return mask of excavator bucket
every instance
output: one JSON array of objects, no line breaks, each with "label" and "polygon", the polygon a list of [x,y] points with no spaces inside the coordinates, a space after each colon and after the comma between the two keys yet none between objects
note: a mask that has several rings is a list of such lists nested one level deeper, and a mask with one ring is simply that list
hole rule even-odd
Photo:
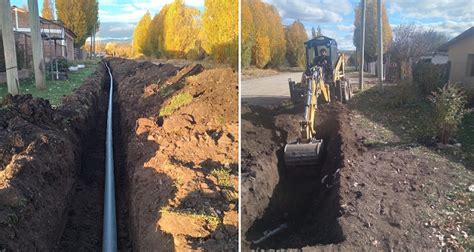
[{"label": "excavator bucket", "polygon": [[290,170],[309,169],[318,165],[321,159],[323,147],[323,140],[314,140],[309,143],[291,143],[286,145],[284,149],[284,159],[286,168]]}]

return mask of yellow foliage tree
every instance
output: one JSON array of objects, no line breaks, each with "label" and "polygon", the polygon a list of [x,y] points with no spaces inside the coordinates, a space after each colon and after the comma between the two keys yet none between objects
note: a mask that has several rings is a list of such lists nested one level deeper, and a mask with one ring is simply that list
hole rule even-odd
[{"label": "yellow foliage tree", "polygon": [[134,56],[145,55],[149,56],[151,53],[149,34],[149,28],[151,21],[151,16],[149,12],[147,11],[145,15],[141,18],[136,27],[133,34],[133,41],[132,45],[133,51]]},{"label": "yellow foliage tree", "polygon": [[51,20],[55,19],[54,18],[54,13],[53,8],[51,4],[50,0],[44,0],[43,3],[42,12],[41,16],[46,19]]},{"label": "yellow foliage tree", "polygon": [[285,30],[286,42],[287,42],[286,47],[286,57],[288,61],[291,66],[304,66],[305,62],[305,51],[304,42],[308,40],[308,37],[304,25],[299,21],[295,21],[294,23],[288,26]]},{"label": "yellow foliage tree", "polygon": [[270,41],[268,37],[264,35],[257,35],[254,49],[255,65],[259,68],[263,68],[268,65],[271,59],[270,45]]},{"label": "yellow foliage tree", "polygon": [[108,42],[105,47],[105,52],[106,54],[111,56],[115,56],[116,43],[110,42]]},{"label": "yellow foliage tree", "polygon": [[150,46],[153,50],[153,54],[160,57],[183,58],[188,54],[188,52],[196,46],[200,29],[201,24],[199,10],[184,5],[184,0],[176,0],[172,3],[164,6],[151,22],[150,29]]},{"label": "yellow foliage tree", "polygon": [[205,9],[203,17],[202,46],[213,58],[220,62],[228,62],[237,65],[238,59],[238,0],[205,0]]},{"label": "yellow foliage tree", "polygon": [[273,67],[277,67],[283,64],[285,59],[286,51],[286,44],[284,28],[282,24],[281,19],[278,12],[276,8],[270,5],[267,5],[267,10],[266,15],[269,23],[268,36],[270,38],[271,58],[269,64]]},{"label": "yellow foliage tree", "polygon": [[253,16],[250,5],[250,0],[241,0],[241,32],[242,36],[241,43],[241,61],[242,67],[248,67],[252,62],[252,51],[255,45],[255,27],[253,19]]},{"label": "yellow foliage tree", "polygon": [[[278,11],[271,5],[264,3],[260,0],[242,0],[242,47],[243,61],[244,65],[249,62],[253,63],[259,67],[265,67],[269,66],[273,67],[277,67],[284,63],[286,48],[285,33]],[[249,51],[253,51],[249,61],[248,57]],[[266,49],[261,47],[266,44],[268,40],[268,46]],[[267,53],[270,55],[268,60]]]},{"label": "yellow foliage tree", "polygon": [[163,45],[164,41],[164,36],[163,38],[164,32],[164,19],[168,9],[169,9],[170,5],[165,5],[158,14],[156,14],[150,24],[149,29],[149,44],[152,51],[152,54],[156,57],[160,57],[164,56],[163,53],[164,49]]}]

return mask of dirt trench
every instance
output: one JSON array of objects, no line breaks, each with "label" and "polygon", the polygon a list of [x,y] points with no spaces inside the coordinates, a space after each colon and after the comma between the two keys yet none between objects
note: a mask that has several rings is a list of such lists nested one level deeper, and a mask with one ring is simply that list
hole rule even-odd
[{"label": "dirt trench", "polygon": [[[342,142],[345,128],[341,128],[342,122],[345,118],[339,116],[343,108],[337,104],[322,107],[317,120],[318,127],[317,137],[326,143],[320,166],[296,171],[290,171],[285,168],[283,157],[283,149],[285,144],[296,139],[298,133],[301,107],[272,109],[260,107],[243,107],[242,124],[242,180],[243,228],[242,233],[245,238],[244,250],[261,248],[272,249],[300,248],[321,244],[336,244],[345,240],[345,235],[337,219],[341,214],[339,187],[339,175],[344,166],[344,154],[342,150],[348,146]],[[256,244],[255,242],[267,232],[274,230],[283,224],[288,226],[275,235]]]},{"label": "dirt trench", "polygon": [[[121,251],[176,250],[237,250],[238,234],[238,155],[237,74],[230,69],[218,69],[206,70],[200,65],[181,67],[117,59],[108,60],[112,68],[115,80],[114,109],[114,143],[118,232],[118,246]],[[105,127],[108,78],[104,65],[100,65],[95,73],[70,95],[63,98],[63,105],[54,108],[45,100],[23,95],[6,98],[0,110],[0,250],[13,251],[69,251],[74,250],[93,251],[101,249],[102,236]],[[175,97],[187,97],[189,103],[173,107]],[[167,115],[161,115],[161,106],[172,106]]]},{"label": "dirt trench", "polygon": [[[35,98],[25,95],[7,97],[0,111],[0,155],[1,159],[0,180],[0,248],[9,251],[29,251],[33,250],[48,251],[94,251],[102,249],[103,198],[105,154],[105,130],[109,80],[105,67],[101,63],[95,73],[70,95],[63,98],[62,105],[53,109],[46,100]],[[114,143],[116,182],[118,233],[119,248],[123,251],[131,250],[131,243],[128,233],[128,201],[125,197],[127,189],[123,172],[123,153],[120,127],[114,123]],[[114,120],[120,121],[120,111],[114,108]]]},{"label": "dirt trench", "polygon": [[[105,142],[110,79],[106,72],[103,86],[103,91],[98,97],[95,117],[92,119],[93,127],[82,140],[82,146],[81,165],[76,182],[75,187],[70,206],[67,211],[67,219],[63,233],[60,241],[55,249],[57,251],[96,251],[101,250],[102,246],[103,225],[105,166]],[[116,205],[118,246],[121,251],[132,251],[132,242],[129,237],[129,227],[127,187],[125,173],[123,144],[120,125],[120,115],[119,105],[117,99],[113,99],[113,136],[114,166],[116,186]],[[116,92],[114,86],[114,97]]]},{"label": "dirt trench", "polygon": [[[199,65],[180,67],[168,64],[155,65],[149,62],[138,63],[130,60],[114,59],[109,61],[117,82],[117,98],[123,116],[120,123],[123,133],[126,169],[126,175],[129,184],[130,228],[134,251],[148,251],[159,247],[161,251],[190,250],[225,250],[236,251],[238,246],[238,215],[237,210],[238,196],[238,123],[237,74],[230,69],[205,69]],[[175,102],[175,97],[188,97],[190,103],[174,107],[172,113],[163,115],[161,111]]]}]

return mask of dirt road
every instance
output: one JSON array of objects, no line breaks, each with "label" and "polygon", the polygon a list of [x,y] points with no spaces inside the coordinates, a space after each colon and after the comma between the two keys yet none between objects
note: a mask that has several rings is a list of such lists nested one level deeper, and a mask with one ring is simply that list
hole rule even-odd
[{"label": "dirt road", "polygon": [[302,72],[286,72],[280,74],[256,79],[246,80],[242,81],[241,87],[242,93],[242,103],[245,103],[253,105],[260,105],[264,106],[269,105],[276,105],[281,103],[285,99],[289,99],[290,97],[288,85],[288,79],[291,78],[294,80],[300,80]]},{"label": "dirt road", "polygon": [[[290,78],[296,81],[300,81],[302,72],[284,72],[279,74],[260,78],[246,80],[242,80],[242,103],[244,104],[264,106],[272,106],[281,104],[284,100],[288,100],[290,96],[288,85],[288,79]],[[352,84],[355,91],[358,87],[358,72],[350,72],[346,74],[346,76]],[[365,78],[366,88],[375,85],[377,81],[376,77],[365,73]]]}]

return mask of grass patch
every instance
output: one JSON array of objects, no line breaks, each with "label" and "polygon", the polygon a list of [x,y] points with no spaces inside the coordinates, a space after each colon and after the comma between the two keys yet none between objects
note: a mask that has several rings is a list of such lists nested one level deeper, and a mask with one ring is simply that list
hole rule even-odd
[{"label": "grass patch", "polygon": [[170,115],[177,109],[185,105],[189,104],[192,100],[193,98],[191,94],[186,92],[183,92],[173,97],[168,105],[165,106],[160,109],[160,116],[165,116]]},{"label": "grass patch", "polygon": [[220,186],[224,188],[233,188],[233,186],[231,180],[230,170],[222,168],[218,168],[220,169],[214,169],[211,173],[213,176],[217,178],[218,184]]},{"label": "grass patch", "polygon": [[214,230],[218,227],[221,222],[219,218],[219,217],[207,214],[202,213],[198,213],[179,211],[174,211],[168,208],[162,208],[159,213],[164,213],[172,215],[184,216],[199,220],[207,223],[208,227],[212,230]]},{"label": "grass patch", "polygon": [[[433,122],[434,107],[426,98],[421,95],[417,95],[414,99],[402,105],[397,102],[399,99],[396,86],[385,86],[383,93],[376,87],[371,88],[358,93],[349,103],[351,108],[357,112],[354,120],[358,127],[365,128],[372,133],[370,139],[367,139],[368,143],[372,142],[388,144],[392,143],[401,144],[418,143],[430,146],[434,146],[436,141],[433,138],[436,134]],[[459,130],[454,137],[463,147],[459,149],[451,148],[444,150],[438,151],[438,153],[454,162],[463,164],[468,169],[473,169],[474,165],[474,112],[466,115],[459,128]]]},{"label": "grass patch", "polygon": [[[466,158],[469,163],[474,164],[474,112],[470,112],[472,113],[467,114],[464,119],[461,125],[457,134],[457,141],[462,144],[462,149],[465,154],[466,154]],[[471,170],[474,169],[474,167],[471,167]]]},{"label": "grass patch", "polygon": [[159,96],[164,98],[168,96],[174,92],[182,88],[185,85],[182,82],[176,83],[165,86],[159,89],[158,94]]},{"label": "grass patch", "polygon": [[[46,99],[50,101],[51,105],[55,106],[59,105],[62,97],[71,93],[76,88],[83,84],[84,80],[92,74],[96,69],[98,65],[95,63],[86,63],[85,68],[81,69],[77,72],[69,72],[69,79],[64,81],[54,81],[48,78],[46,81],[47,88],[44,90],[38,90],[35,86],[34,79],[32,78],[20,80],[20,94],[32,94],[33,97],[38,97]],[[0,83],[0,103],[7,94],[8,94],[7,83]]]}]

